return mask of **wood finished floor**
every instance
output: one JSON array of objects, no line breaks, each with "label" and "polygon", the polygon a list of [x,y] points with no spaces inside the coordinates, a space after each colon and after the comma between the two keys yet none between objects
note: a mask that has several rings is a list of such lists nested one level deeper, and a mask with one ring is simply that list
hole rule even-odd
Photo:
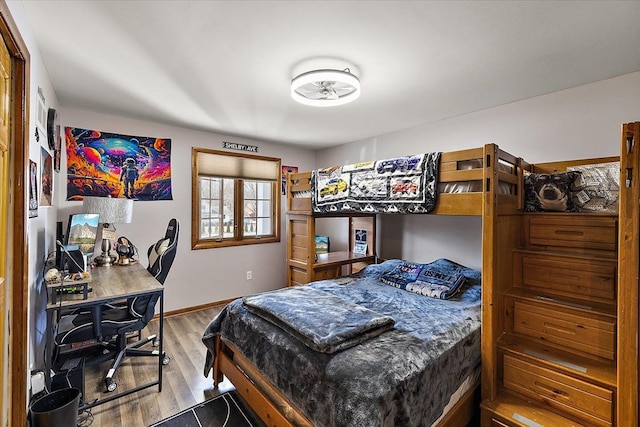
[{"label": "wood finished floor", "polygon": [[[79,425],[83,427],[144,427],[212,398],[223,392],[233,390],[233,385],[226,380],[214,389],[210,373],[205,379],[203,371],[206,350],[200,339],[206,326],[222,307],[216,307],[195,312],[178,315],[166,318],[164,324],[164,349],[171,358],[170,363],[163,368],[163,390],[159,394],[155,386],[104,404],[91,408],[92,422],[88,420]],[[128,358],[119,369],[115,376],[119,391],[153,381],[157,374],[157,358]],[[109,368],[110,361],[98,366],[86,368],[85,391],[88,400],[101,396],[109,396],[105,392],[104,376]],[[152,321],[147,329],[143,330],[143,336],[155,333],[158,325],[157,321]],[[479,421],[475,420],[466,427],[479,427]]]},{"label": "wood finished floor", "polygon": [[[206,350],[201,341],[202,334],[209,321],[220,311],[220,307],[164,318],[164,350],[171,358],[170,363],[163,368],[163,389],[159,394],[155,386],[90,409],[94,421],[89,425],[89,420],[81,425],[95,427],[144,427],[218,395],[223,392],[234,388],[226,379],[218,388],[214,388],[210,373],[208,378],[204,378],[203,371]],[[118,386],[116,392],[152,381],[157,377],[157,358],[127,358],[114,376]],[[85,380],[85,390],[87,401],[100,396],[109,396],[105,392],[104,377],[110,366],[110,361],[98,366],[87,368]],[[157,331],[158,322],[153,320],[143,332],[144,337]],[[149,343],[145,348],[152,348]]]}]

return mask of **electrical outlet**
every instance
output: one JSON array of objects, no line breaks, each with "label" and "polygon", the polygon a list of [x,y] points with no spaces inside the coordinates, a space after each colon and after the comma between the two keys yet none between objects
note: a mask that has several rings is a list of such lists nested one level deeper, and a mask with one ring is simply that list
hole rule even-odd
[{"label": "electrical outlet", "polygon": [[246,279],[248,280],[252,280],[252,271],[250,270],[246,272]]}]

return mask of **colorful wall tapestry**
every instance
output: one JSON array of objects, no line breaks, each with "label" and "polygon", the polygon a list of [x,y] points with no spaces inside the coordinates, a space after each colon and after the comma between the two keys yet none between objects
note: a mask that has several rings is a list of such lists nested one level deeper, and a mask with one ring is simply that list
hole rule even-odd
[{"label": "colorful wall tapestry", "polygon": [[107,196],[129,198],[143,201],[158,200],[172,200],[171,179],[171,140],[162,138],[131,136],[108,133],[94,130],[66,127],[65,132],[67,159],[67,200],[82,200],[84,196]]},{"label": "colorful wall tapestry", "polygon": [[435,207],[437,194],[437,181],[440,153],[427,153],[415,155],[327,168],[312,171],[311,184],[313,211],[321,213],[346,212],[385,213],[428,213]]}]

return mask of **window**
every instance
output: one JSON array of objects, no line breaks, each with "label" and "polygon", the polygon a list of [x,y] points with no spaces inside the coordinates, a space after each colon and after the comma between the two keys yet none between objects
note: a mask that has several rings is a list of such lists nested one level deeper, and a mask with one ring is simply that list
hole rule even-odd
[{"label": "window", "polygon": [[192,180],[192,196],[192,248],[196,249],[276,242],[280,241],[280,199],[279,188],[281,159],[196,148],[192,152],[193,163]]}]

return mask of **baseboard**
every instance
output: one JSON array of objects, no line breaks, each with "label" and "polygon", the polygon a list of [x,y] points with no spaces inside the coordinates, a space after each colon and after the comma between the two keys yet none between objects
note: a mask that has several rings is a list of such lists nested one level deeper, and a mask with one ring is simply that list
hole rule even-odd
[{"label": "baseboard", "polygon": [[[238,298],[233,298],[228,300],[218,301],[196,306],[188,307],[176,310],[168,311],[165,312],[164,315],[165,318],[173,316],[180,315],[188,313],[195,312],[214,307],[223,306]],[[154,315],[154,320],[157,320],[159,316],[158,314]]]}]

